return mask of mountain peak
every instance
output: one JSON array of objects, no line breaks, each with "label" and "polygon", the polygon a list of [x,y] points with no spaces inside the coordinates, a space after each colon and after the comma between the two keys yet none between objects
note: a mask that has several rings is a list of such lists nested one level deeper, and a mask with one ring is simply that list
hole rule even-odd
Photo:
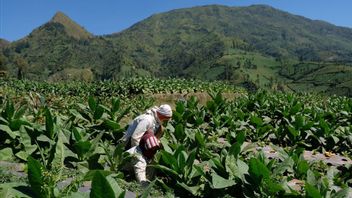
[{"label": "mountain peak", "polygon": [[60,11],[58,11],[53,17],[50,21],[50,22],[62,24],[65,28],[66,33],[71,36],[77,39],[86,39],[90,37],[92,37],[92,35],[82,27],[62,12]]},{"label": "mountain peak", "polygon": [[59,11],[58,12],[57,11],[53,17],[52,16],[51,22],[57,22],[61,23],[66,21],[70,21],[71,20],[67,15],[66,16],[63,12]]}]

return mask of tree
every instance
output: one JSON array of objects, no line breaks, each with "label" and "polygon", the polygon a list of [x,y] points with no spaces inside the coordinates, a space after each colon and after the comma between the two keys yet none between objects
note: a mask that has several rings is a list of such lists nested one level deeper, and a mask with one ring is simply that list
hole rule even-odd
[{"label": "tree", "polygon": [[7,76],[7,68],[6,64],[7,60],[5,56],[2,54],[0,54],[0,77],[4,77]]},{"label": "tree", "polygon": [[27,73],[28,67],[28,62],[23,58],[19,56],[16,56],[15,59],[15,65],[16,65],[18,69],[17,76],[18,79],[23,79],[25,76],[26,71]]},{"label": "tree", "polygon": [[0,71],[7,71],[7,65],[6,67],[7,59],[1,52],[0,54]]}]

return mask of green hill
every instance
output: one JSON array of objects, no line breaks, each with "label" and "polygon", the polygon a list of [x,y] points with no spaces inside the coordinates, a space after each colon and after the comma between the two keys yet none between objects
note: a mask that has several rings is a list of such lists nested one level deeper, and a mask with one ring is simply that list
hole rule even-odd
[{"label": "green hill", "polygon": [[[208,80],[225,80],[238,84],[252,84],[258,87],[297,91],[303,90],[350,95],[352,87],[350,82],[352,57],[352,29],[337,26],[321,21],[313,20],[281,11],[265,5],[256,5],[245,7],[231,7],[216,5],[173,10],[168,12],[153,15],[121,32],[103,36],[93,36],[76,23],[60,12],[55,15],[52,20],[36,29],[28,36],[5,47],[2,51],[7,60],[6,64],[12,75],[22,74],[26,78],[43,80],[50,79],[54,80],[67,79],[117,79],[136,75],[145,76],[194,78]],[[92,75],[91,77],[82,78],[86,75]]]}]

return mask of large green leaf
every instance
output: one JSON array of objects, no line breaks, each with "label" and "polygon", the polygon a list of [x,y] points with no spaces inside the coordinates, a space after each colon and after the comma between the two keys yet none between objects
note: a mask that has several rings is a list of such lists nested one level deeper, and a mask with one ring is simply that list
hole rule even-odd
[{"label": "large green leaf", "polygon": [[15,156],[22,160],[26,161],[28,159],[28,155],[29,156],[31,155],[25,151],[20,151],[16,153]]},{"label": "large green leaf", "polygon": [[161,151],[161,155],[164,162],[169,165],[172,166],[172,167],[177,165],[177,161],[173,155],[172,154],[165,151]]},{"label": "large green leaf", "polygon": [[239,159],[237,159],[232,155],[228,155],[226,158],[225,162],[226,170],[230,175],[230,179],[231,178],[234,176],[238,178],[239,178],[244,181],[245,179],[245,174],[248,174],[249,167],[248,166],[246,163]]},{"label": "large green leaf", "polygon": [[112,102],[112,106],[111,111],[113,114],[119,110],[120,109],[121,101],[119,98],[114,99],[113,97]]},{"label": "large green leaf", "polygon": [[271,193],[269,194],[277,195],[278,192],[283,191],[284,191],[284,189],[281,183],[279,183],[275,182],[270,179],[266,181],[267,187],[267,189],[265,189]]},{"label": "large green leaf", "polygon": [[288,130],[294,139],[298,136],[299,136],[299,131],[294,128],[295,127],[288,126]]},{"label": "large green leaf", "polygon": [[304,126],[305,120],[303,116],[301,115],[297,115],[296,114],[295,119],[294,125],[296,129],[300,129]]},{"label": "large green leaf", "polygon": [[302,108],[302,104],[298,102],[298,103],[295,104],[290,110],[290,115],[296,114],[296,113],[300,112]]},{"label": "large green leaf", "polygon": [[115,198],[115,194],[111,186],[105,177],[100,171],[96,171],[93,178],[92,182],[92,186],[90,194],[90,198]]},{"label": "large green leaf", "polygon": [[193,168],[193,166],[197,152],[196,150],[193,150],[189,155],[187,159],[186,164],[184,168],[184,175],[189,178],[191,179],[193,175],[191,175]]},{"label": "large green leaf", "polygon": [[170,153],[172,153],[172,150],[168,144],[168,140],[164,137],[163,136],[160,140],[160,141],[165,152]]},{"label": "large green leaf", "polygon": [[181,151],[177,156],[177,167],[179,168],[180,172],[184,172],[184,169],[186,165],[186,157],[187,153],[186,155],[185,151]]},{"label": "large green leaf", "polygon": [[88,120],[81,115],[83,114],[79,113],[76,109],[70,109],[69,111],[74,117],[85,121],[88,122]]},{"label": "large green leaf", "polygon": [[[106,177],[106,178],[108,182],[112,188],[114,192],[115,196],[115,197],[120,198],[124,198],[125,196],[126,191],[121,188],[118,184],[115,178],[114,178],[110,175]],[[154,181],[153,183],[155,183]]]},{"label": "large green leaf", "polygon": [[89,96],[88,100],[88,104],[91,111],[94,112],[95,112],[97,104],[97,103],[93,97],[91,96]]},{"label": "large green leaf", "polygon": [[112,120],[104,120],[103,124],[104,126],[104,128],[105,126],[107,130],[116,130],[120,129],[120,127],[119,123]]},{"label": "large green leaf", "polygon": [[305,160],[300,160],[297,164],[297,173],[302,175],[306,175],[306,174],[309,169],[309,163]]},{"label": "large green leaf", "polygon": [[320,119],[319,124],[323,132],[323,134],[327,135],[328,134],[330,133],[330,127],[328,123],[328,121],[327,123],[324,119]]},{"label": "large green leaf", "polygon": [[15,109],[13,103],[11,101],[7,101],[4,112],[4,115],[5,119],[9,121],[12,120],[13,116],[15,112]]},{"label": "large green leaf", "polygon": [[198,146],[199,147],[204,147],[206,142],[204,135],[204,134],[199,131],[197,131],[195,135],[195,139]]},{"label": "large green leaf", "polygon": [[242,131],[238,133],[236,137],[236,144],[237,142],[240,146],[244,143],[246,136],[246,135],[245,131]]},{"label": "large green leaf", "polygon": [[77,127],[74,127],[72,130],[73,137],[76,142],[81,141],[82,140],[81,129]]},{"label": "large green leaf", "polygon": [[251,123],[252,123],[256,125],[256,127],[258,127],[262,126],[263,122],[264,121],[260,118],[254,115],[253,116],[252,115],[250,119]]},{"label": "large green leaf", "polygon": [[[30,155],[37,150],[37,145],[33,145],[31,141],[31,137],[29,136],[28,131],[24,128],[26,127],[21,127],[19,133],[20,137],[20,141],[21,143],[24,147],[24,151],[29,155]],[[26,161],[27,160],[27,156],[25,159],[22,159]]]},{"label": "large green leaf", "polygon": [[54,121],[51,113],[49,109],[47,107],[45,110],[45,119],[46,135],[51,139],[52,139],[54,134]]},{"label": "large green leaf", "polygon": [[42,186],[44,185],[43,180],[42,170],[44,170],[44,167],[36,160],[30,156],[29,155],[27,165],[28,163],[28,177],[29,183],[33,192],[34,193],[35,193],[37,197],[45,197],[45,196],[42,192]]},{"label": "large green leaf", "polygon": [[0,161],[12,161],[13,159],[13,153],[11,148],[5,148],[1,150],[0,151]]},{"label": "large green leaf", "polygon": [[179,180],[180,178],[180,177],[179,173],[178,173],[172,169],[167,167],[163,165],[150,165],[150,167],[155,167],[155,168],[163,171],[168,174],[169,174],[173,177]]},{"label": "large green leaf", "polygon": [[304,188],[306,192],[306,197],[309,198],[322,198],[321,194],[320,194],[319,190],[312,185],[308,183],[305,183],[305,187]]},{"label": "large green leaf", "polygon": [[47,136],[42,134],[43,135],[39,135],[36,139],[37,141],[51,143],[49,144],[54,144],[55,142],[55,141],[51,139]]},{"label": "large green leaf", "polygon": [[87,153],[88,153],[92,146],[91,142],[89,141],[80,141],[76,143],[75,142],[74,146],[76,153],[79,157],[80,158],[82,159],[85,155]]},{"label": "large green leaf", "polygon": [[25,105],[23,105],[15,112],[14,119],[19,119],[23,116],[27,109],[27,106]]},{"label": "large green leaf", "polygon": [[107,176],[112,174],[113,172],[105,170],[89,170],[89,172],[88,170],[84,176],[83,180],[86,181],[92,180],[96,173],[96,172],[100,172],[102,175],[106,177]]},{"label": "large green leaf", "polygon": [[14,119],[10,121],[9,126],[13,131],[17,131],[18,130],[23,126],[28,126],[32,125],[28,122],[24,120],[18,119]]},{"label": "large green leaf", "polygon": [[311,185],[316,185],[318,181],[316,179],[315,175],[313,171],[309,169],[308,171],[307,169],[307,176],[306,183],[309,183]]},{"label": "large green leaf", "polygon": [[184,129],[184,125],[182,124],[177,124],[175,128],[174,134],[177,140],[179,141],[183,141],[186,136]]},{"label": "large green leaf", "polygon": [[32,197],[16,189],[22,188],[28,185],[24,183],[19,183],[15,182],[13,183],[4,183],[0,184],[0,197],[5,198],[13,198],[17,197],[26,198]]},{"label": "large green leaf", "polygon": [[[9,120],[8,122],[4,117],[0,116],[0,123],[7,125],[9,124]],[[0,110],[1,112],[1,108]]]},{"label": "large green leaf", "polygon": [[64,145],[63,141],[64,135],[62,132],[62,131],[57,132],[59,133],[57,137],[57,141],[54,147],[52,148],[56,151],[50,152],[54,154],[52,162],[52,164],[58,165],[56,166],[60,167],[59,177],[61,177],[61,173],[64,166],[64,161],[67,156],[74,156],[72,152]]},{"label": "large green leaf", "polygon": [[104,113],[104,107],[103,109],[102,105],[99,104],[96,108],[94,112],[93,118],[96,120],[101,119],[101,118]]},{"label": "large green leaf", "polygon": [[247,163],[246,163],[239,159],[237,159],[237,168],[238,168],[237,170],[235,169],[234,175],[242,179],[242,181],[244,181],[245,175],[248,174],[249,167],[248,167]]},{"label": "large green leaf", "polygon": [[228,152],[228,155],[230,155],[237,159],[240,153],[241,149],[241,145],[240,143],[236,143],[234,144],[233,144],[230,148]]},{"label": "large green leaf", "polygon": [[214,189],[219,189],[226,188],[232,186],[236,184],[235,180],[232,180],[226,179],[222,177],[215,173],[212,173],[212,185]]},{"label": "large green leaf", "polygon": [[255,181],[261,183],[259,182],[263,179],[267,179],[270,178],[270,172],[268,168],[262,162],[255,158],[251,158],[249,161],[249,173],[250,175]]},{"label": "large green leaf", "polygon": [[289,157],[282,159],[283,161],[281,163],[277,164],[276,168],[273,170],[274,174],[282,174],[286,172],[289,173],[293,173],[294,171],[294,167],[295,163],[293,159],[290,157]]},{"label": "large green leaf", "polygon": [[10,129],[10,127],[6,125],[0,125],[0,131],[2,131],[6,133],[13,139],[14,139],[16,138],[18,134]]}]

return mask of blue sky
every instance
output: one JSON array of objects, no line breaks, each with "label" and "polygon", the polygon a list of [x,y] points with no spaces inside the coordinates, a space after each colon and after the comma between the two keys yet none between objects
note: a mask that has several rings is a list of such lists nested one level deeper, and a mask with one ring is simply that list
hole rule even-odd
[{"label": "blue sky", "polygon": [[298,15],[304,16],[311,19],[317,19],[326,21],[333,24],[352,28],[352,0],[260,0],[162,0],[66,0],[0,0],[0,37],[10,41],[17,40],[27,35],[34,29],[50,20],[57,11],[61,11],[92,33],[96,35],[103,35],[118,32],[127,28],[139,21],[148,17],[153,14],[168,11],[174,9],[191,7],[201,5],[217,4],[231,6],[245,6],[255,4],[264,4]]}]

